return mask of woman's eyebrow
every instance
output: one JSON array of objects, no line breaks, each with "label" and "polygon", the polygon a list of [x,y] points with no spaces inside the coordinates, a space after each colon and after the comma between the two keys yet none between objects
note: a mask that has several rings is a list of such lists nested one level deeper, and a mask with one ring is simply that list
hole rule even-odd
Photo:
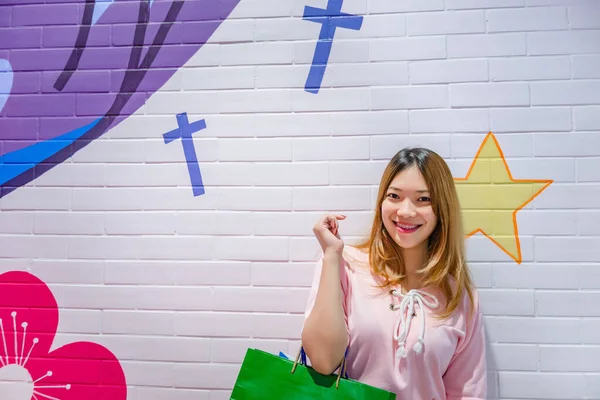
[{"label": "woman's eyebrow", "polygon": [[[402,192],[403,190],[399,188],[391,186],[390,185],[389,189],[396,191]],[[423,189],[419,190],[416,190],[417,193],[429,193],[429,190]]]}]

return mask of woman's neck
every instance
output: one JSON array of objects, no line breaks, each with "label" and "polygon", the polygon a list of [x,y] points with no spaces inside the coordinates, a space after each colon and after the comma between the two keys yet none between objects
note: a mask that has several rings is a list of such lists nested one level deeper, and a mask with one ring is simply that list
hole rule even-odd
[{"label": "woman's neck", "polygon": [[421,247],[404,250],[403,248],[402,253],[403,261],[406,273],[405,289],[408,291],[414,289],[419,289],[423,287],[422,281],[416,271],[420,270],[424,266],[426,258],[426,247],[420,246]]}]

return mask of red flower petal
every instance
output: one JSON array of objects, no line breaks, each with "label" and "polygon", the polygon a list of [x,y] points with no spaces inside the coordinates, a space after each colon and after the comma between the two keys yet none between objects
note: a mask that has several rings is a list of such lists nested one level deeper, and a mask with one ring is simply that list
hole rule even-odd
[{"label": "red flower petal", "polygon": [[0,368],[5,364],[17,364],[23,366],[29,373],[34,383],[34,393],[38,399],[77,400],[103,400],[126,400],[127,392],[125,376],[119,361],[109,350],[98,344],[86,342],[79,342],[68,344],[49,353],[58,325],[58,312],[56,300],[46,284],[30,273],[19,271],[0,274]]},{"label": "red flower petal", "polygon": [[56,300],[46,284],[30,273],[19,271],[12,271],[0,275],[0,356],[4,362],[21,364],[18,360],[23,361],[27,358],[45,356],[51,347],[56,331],[58,323],[58,313]]},{"label": "red flower petal", "polygon": [[[34,388],[34,393],[40,393],[39,399],[49,396],[61,400],[78,400],[82,399],[91,400],[125,400],[127,396],[127,388],[124,373],[118,360],[109,350],[98,344],[87,342],[75,342],[64,346],[50,353],[46,358],[33,360],[32,364],[27,364],[27,368],[35,383]],[[52,376],[45,376],[50,370]]]}]

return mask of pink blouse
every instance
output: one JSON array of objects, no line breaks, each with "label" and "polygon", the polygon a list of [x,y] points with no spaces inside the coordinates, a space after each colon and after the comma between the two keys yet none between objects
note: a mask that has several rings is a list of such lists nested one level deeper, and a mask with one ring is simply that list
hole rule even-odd
[{"label": "pink blouse", "polygon": [[[352,379],[396,393],[399,399],[424,400],[470,400],[486,398],[486,359],[483,320],[476,297],[474,313],[469,317],[470,305],[466,292],[457,308],[448,319],[439,321],[432,314],[432,310],[445,304],[443,294],[437,289],[419,289],[401,295],[399,286],[396,293],[376,288],[377,278],[370,272],[367,254],[346,245],[340,272],[346,325],[349,337],[349,347],[346,362],[348,375]],[[322,258],[318,261],[306,308],[305,319],[311,311],[316,297],[323,262]]]}]

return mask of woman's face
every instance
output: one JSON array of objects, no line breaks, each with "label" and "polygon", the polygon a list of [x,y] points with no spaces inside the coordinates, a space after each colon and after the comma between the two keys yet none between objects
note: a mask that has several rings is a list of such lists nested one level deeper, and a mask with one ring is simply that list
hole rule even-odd
[{"label": "woman's face", "polygon": [[428,238],[435,229],[437,222],[437,218],[433,210],[429,191],[424,179],[417,166],[411,166],[395,176],[387,190],[386,194],[381,206],[382,215],[384,227],[395,242],[404,250],[415,249],[421,247],[426,251]]}]

